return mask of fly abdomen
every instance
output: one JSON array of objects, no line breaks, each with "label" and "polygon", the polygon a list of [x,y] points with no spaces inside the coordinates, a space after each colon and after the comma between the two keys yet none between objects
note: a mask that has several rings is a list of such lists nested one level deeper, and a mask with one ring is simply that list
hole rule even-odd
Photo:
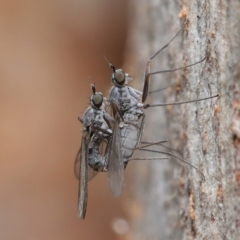
[{"label": "fly abdomen", "polygon": [[138,116],[128,113],[124,115],[124,120],[125,122],[123,128],[121,128],[121,132],[122,150],[123,157],[124,159],[128,159],[132,156],[137,144],[138,140],[139,133],[138,122]]},{"label": "fly abdomen", "polygon": [[98,171],[103,171],[103,170],[105,166],[105,157],[100,154],[99,151],[99,147],[101,140],[95,137],[93,140],[91,147],[90,149],[89,147],[88,160],[88,165],[94,170],[100,172]]}]

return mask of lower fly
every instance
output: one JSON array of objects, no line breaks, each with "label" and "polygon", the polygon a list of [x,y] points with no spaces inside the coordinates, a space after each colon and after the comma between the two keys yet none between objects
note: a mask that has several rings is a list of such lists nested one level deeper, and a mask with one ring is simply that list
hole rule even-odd
[{"label": "lower fly", "polygon": [[[95,86],[91,85],[93,93],[90,100],[91,106],[87,108],[83,115],[83,117],[79,119],[83,125],[83,129],[81,145],[76,158],[74,168],[76,177],[79,179],[78,210],[78,214],[79,218],[85,218],[87,206],[88,188],[88,181],[92,179],[98,172],[109,172],[109,180],[115,187],[112,194],[117,195],[119,187],[119,185],[122,185],[121,180],[124,173],[124,168],[121,153],[121,146],[119,143],[119,151],[116,147],[113,152],[109,147],[114,138],[120,139],[116,134],[117,131],[113,133],[112,130],[112,125],[115,125],[113,119],[104,109],[103,103],[104,99],[101,93],[96,91]],[[118,168],[119,175],[115,175],[111,172]],[[114,160],[110,162],[110,158],[114,158]]]},{"label": "lower fly", "polygon": [[[81,145],[76,158],[74,168],[76,176],[79,180],[78,207],[78,214],[79,218],[85,218],[87,208],[88,188],[88,181],[92,179],[98,172],[107,172],[107,177],[110,189],[112,193],[115,197],[119,197],[121,195],[124,183],[124,169],[126,166],[126,160],[124,162],[121,131],[120,126],[121,113],[118,111],[115,115],[115,121],[105,110],[104,98],[101,93],[96,91],[95,86],[91,84],[92,91],[93,93],[90,99],[91,106],[87,108],[83,115],[79,120],[83,125],[83,129]],[[128,123],[124,121],[123,124]]]}]

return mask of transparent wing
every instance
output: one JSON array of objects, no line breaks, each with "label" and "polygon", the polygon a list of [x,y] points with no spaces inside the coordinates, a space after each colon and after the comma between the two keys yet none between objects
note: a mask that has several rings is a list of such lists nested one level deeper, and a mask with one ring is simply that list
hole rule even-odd
[{"label": "transparent wing", "polygon": [[106,102],[104,108],[104,109],[108,114],[112,115],[111,104],[108,102]]},{"label": "transparent wing", "polygon": [[89,166],[88,167],[88,181],[92,180],[97,174],[98,172],[94,170]]},{"label": "transparent wing", "polygon": [[[79,181],[80,171],[81,155],[82,147],[83,139],[82,137],[82,141],[81,146],[77,154],[74,165],[74,172],[75,176]],[[88,166],[88,181],[92,180],[97,174],[98,172],[93,170],[92,168]]]},{"label": "transparent wing", "polygon": [[[80,172],[80,165],[81,155],[82,147],[82,143],[81,141],[81,145],[79,150],[78,151],[77,155],[75,159],[74,166],[74,173],[75,177],[79,180]],[[83,142],[83,139],[82,140]]]},{"label": "transparent wing", "polygon": [[[88,154],[88,135],[84,134],[83,135],[81,143],[81,146],[76,158],[75,163],[75,174],[76,176],[79,180],[78,201],[78,217],[84,219],[85,217],[87,206],[88,186],[88,164],[87,160]],[[78,169],[76,168],[79,167]]]},{"label": "transparent wing", "polygon": [[121,195],[124,182],[124,163],[122,155],[121,139],[119,125],[120,117],[118,113],[117,112],[115,119],[114,127],[113,130],[113,134],[109,144],[109,147],[107,148],[108,168],[108,180],[110,189],[112,193],[115,197],[119,197]]}]

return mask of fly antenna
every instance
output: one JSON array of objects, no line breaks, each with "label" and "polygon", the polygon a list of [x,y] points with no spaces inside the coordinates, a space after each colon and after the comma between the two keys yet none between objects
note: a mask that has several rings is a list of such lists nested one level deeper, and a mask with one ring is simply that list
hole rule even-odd
[{"label": "fly antenna", "polygon": [[90,84],[91,90],[92,88],[93,95],[95,95],[96,91],[95,85],[94,84]]},{"label": "fly antenna", "polygon": [[114,65],[108,61],[108,59],[104,56],[103,56],[105,60],[109,65],[109,66],[112,70],[114,74],[116,70]]},{"label": "fly antenna", "polygon": [[90,85],[92,84],[92,80],[90,76],[88,76],[88,78]]},{"label": "fly antenna", "polygon": [[104,54],[103,56],[106,62],[110,65],[110,63]]}]

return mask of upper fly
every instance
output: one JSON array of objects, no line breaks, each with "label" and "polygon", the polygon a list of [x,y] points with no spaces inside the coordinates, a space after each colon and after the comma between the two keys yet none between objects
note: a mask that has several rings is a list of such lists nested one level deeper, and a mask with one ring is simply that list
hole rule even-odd
[{"label": "upper fly", "polygon": [[[219,96],[219,94],[205,98],[189,101],[180,102],[164,104],[165,103],[153,104],[145,104],[148,95],[149,89],[150,76],[156,74],[168,72],[171,72],[193,66],[202,62],[207,58],[204,57],[199,61],[195,63],[182,67],[174,69],[152,72],[150,70],[150,64],[151,60],[157,56],[160,52],[168,46],[183,29],[187,22],[187,20],[182,28],[170,41],[154,54],[150,58],[146,65],[146,69],[144,75],[144,81],[143,88],[142,92],[138,90],[128,86],[128,82],[132,79],[128,73],[126,73],[121,69],[116,69],[114,65],[106,60],[109,64],[109,66],[112,70],[112,74],[111,78],[113,85],[109,93],[109,100],[113,107],[113,116],[116,122],[120,123],[119,124],[121,138],[122,150],[122,154],[124,161],[125,167],[129,161],[132,160],[132,155],[136,149],[144,151],[157,152],[153,150],[145,149],[153,145],[159,144],[160,143],[146,142],[143,143],[148,145],[143,145],[142,138],[144,129],[145,121],[145,116],[143,109],[151,107],[163,106],[170,105],[176,105],[211,99]],[[199,172],[204,180],[204,176],[202,172],[194,166],[183,159],[175,155],[171,152],[167,152],[157,151],[159,153],[165,154],[173,157],[191,166]],[[151,158],[144,158],[147,159],[153,159]]]}]

